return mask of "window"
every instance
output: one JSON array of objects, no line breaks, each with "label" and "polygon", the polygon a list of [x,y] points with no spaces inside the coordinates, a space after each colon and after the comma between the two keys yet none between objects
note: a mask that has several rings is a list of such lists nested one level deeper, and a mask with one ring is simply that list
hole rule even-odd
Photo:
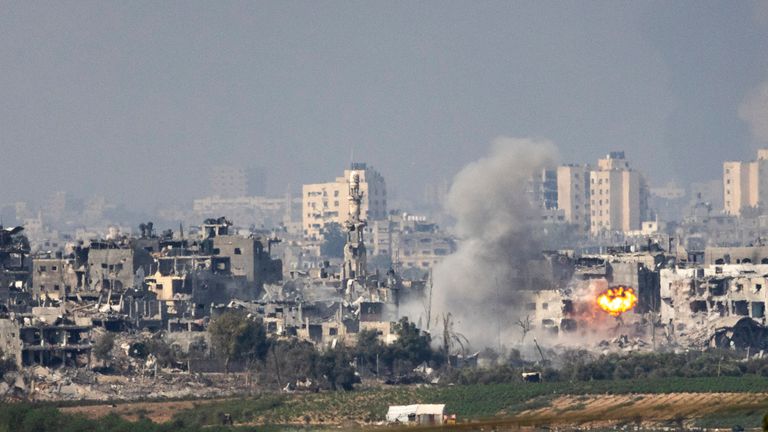
[{"label": "window", "polygon": [[237,255],[241,255],[241,249],[239,248],[234,248],[234,254]]},{"label": "window", "polygon": [[45,266],[40,266],[39,271],[43,272],[47,271],[47,267]]},{"label": "window", "polygon": [[52,266],[51,268],[51,272],[52,271],[54,272],[58,270],[57,266]]},{"label": "window", "polygon": [[54,285],[54,289],[55,291],[59,291],[60,287],[59,285]]}]

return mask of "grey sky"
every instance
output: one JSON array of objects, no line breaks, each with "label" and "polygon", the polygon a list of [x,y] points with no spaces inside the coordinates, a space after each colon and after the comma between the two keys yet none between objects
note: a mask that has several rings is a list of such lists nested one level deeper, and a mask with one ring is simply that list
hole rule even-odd
[{"label": "grey sky", "polygon": [[164,201],[187,202],[206,188],[208,164],[262,165],[268,170],[270,192],[281,193],[287,186],[336,177],[353,155],[379,168],[397,193],[419,196],[424,183],[452,177],[463,165],[485,153],[492,139],[499,136],[547,138],[558,145],[563,161],[587,162],[612,149],[624,149],[634,164],[649,175],[652,184],[718,178],[723,159],[749,158],[758,144],[746,120],[768,119],[768,57],[768,7],[754,2],[559,2],[315,1],[307,2],[0,2],[0,143],[3,153],[0,204],[26,198],[38,200],[53,190],[64,189],[84,197],[97,192],[114,201],[149,209]]}]

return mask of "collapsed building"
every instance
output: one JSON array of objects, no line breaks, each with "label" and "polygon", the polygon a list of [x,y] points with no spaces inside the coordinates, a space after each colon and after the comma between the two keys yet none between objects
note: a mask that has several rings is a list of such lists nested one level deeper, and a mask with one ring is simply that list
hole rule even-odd
[{"label": "collapsed building", "polygon": [[39,364],[43,365],[80,366],[87,365],[90,358],[91,344],[89,332],[92,328],[91,322],[86,318],[67,316],[61,308],[41,307],[35,307],[28,313],[13,314],[0,319],[0,348],[5,356],[14,359],[18,367]]},{"label": "collapsed building", "polygon": [[0,224],[0,303],[6,304],[11,300],[12,294],[20,293],[29,277],[30,257],[29,259],[30,250],[29,243],[25,236],[21,234],[24,228],[20,226],[5,228]]},{"label": "collapsed building", "polygon": [[661,322],[666,326],[667,336],[670,340],[684,345],[744,348],[749,347],[761,349],[768,348],[768,335],[764,329],[766,320],[765,315],[766,302],[768,298],[765,287],[768,282],[768,264],[729,264],[687,268],[675,267],[661,271]]},{"label": "collapsed building", "polygon": [[[529,331],[540,333],[561,342],[589,341],[592,337],[601,338],[622,334],[638,336],[653,333],[654,314],[659,314],[661,301],[659,270],[668,264],[668,255],[657,247],[650,245],[637,251],[632,248],[614,248],[598,254],[575,254],[567,252],[545,254],[543,258],[527,266],[529,276],[520,282],[531,288],[523,291],[521,319],[518,325]],[[600,295],[615,287],[630,291],[635,301],[626,311],[615,313],[601,309],[597,303]]]}]

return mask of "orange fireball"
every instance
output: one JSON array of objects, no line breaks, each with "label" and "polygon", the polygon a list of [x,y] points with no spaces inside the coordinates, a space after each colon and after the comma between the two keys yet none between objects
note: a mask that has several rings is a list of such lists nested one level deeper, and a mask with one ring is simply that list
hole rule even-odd
[{"label": "orange fireball", "polygon": [[617,316],[633,308],[637,303],[638,299],[632,288],[618,287],[610,288],[598,296],[597,301],[600,308],[612,315]]}]

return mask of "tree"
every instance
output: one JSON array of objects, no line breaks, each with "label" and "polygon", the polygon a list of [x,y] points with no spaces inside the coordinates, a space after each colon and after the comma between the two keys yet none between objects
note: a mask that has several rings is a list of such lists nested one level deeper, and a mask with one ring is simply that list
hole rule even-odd
[{"label": "tree", "polygon": [[321,354],[318,361],[318,373],[325,379],[332,390],[342,389],[348,391],[353,389],[356,378],[352,364],[352,359],[347,349],[342,347],[339,347],[325,351]]},{"label": "tree", "polygon": [[229,372],[229,365],[232,360],[244,360],[248,361],[264,359],[269,349],[269,342],[267,338],[265,329],[261,320],[254,320],[241,311],[234,310],[226,312],[211,322],[208,329],[214,349],[225,360],[225,372]]},{"label": "tree", "polygon": [[106,332],[99,337],[93,346],[92,351],[94,355],[97,359],[101,360],[106,363],[111,359],[111,351],[114,346],[114,335],[110,332]]},{"label": "tree", "polygon": [[406,360],[414,367],[424,362],[432,360],[433,354],[431,347],[431,339],[429,334],[423,333],[418,329],[414,323],[409,322],[408,318],[404,317],[397,323],[395,328],[398,336],[397,340],[389,347],[393,355],[394,359]]},{"label": "tree", "polygon": [[284,383],[289,383],[308,378],[311,378],[314,382],[317,378],[316,365],[317,353],[313,345],[309,342],[292,338],[288,340],[271,340],[269,352],[271,352],[265,362],[264,372],[267,378],[274,378],[278,386],[282,387]]},{"label": "tree", "polygon": [[346,243],[346,238],[339,224],[334,222],[325,225],[321,232],[323,238],[323,242],[320,247],[321,255],[324,257],[339,258],[343,258],[344,254],[344,247]]},{"label": "tree", "polygon": [[363,330],[358,333],[357,343],[354,349],[354,354],[358,361],[358,364],[365,365],[368,370],[378,373],[377,366],[380,357],[383,357],[386,349],[385,345],[379,340],[378,332],[375,330]]},{"label": "tree", "polygon": [[518,319],[517,325],[521,328],[521,346],[524,342],[525,338],[532,328],[532,324],[529,315],[526,315],[525,319]]}]

